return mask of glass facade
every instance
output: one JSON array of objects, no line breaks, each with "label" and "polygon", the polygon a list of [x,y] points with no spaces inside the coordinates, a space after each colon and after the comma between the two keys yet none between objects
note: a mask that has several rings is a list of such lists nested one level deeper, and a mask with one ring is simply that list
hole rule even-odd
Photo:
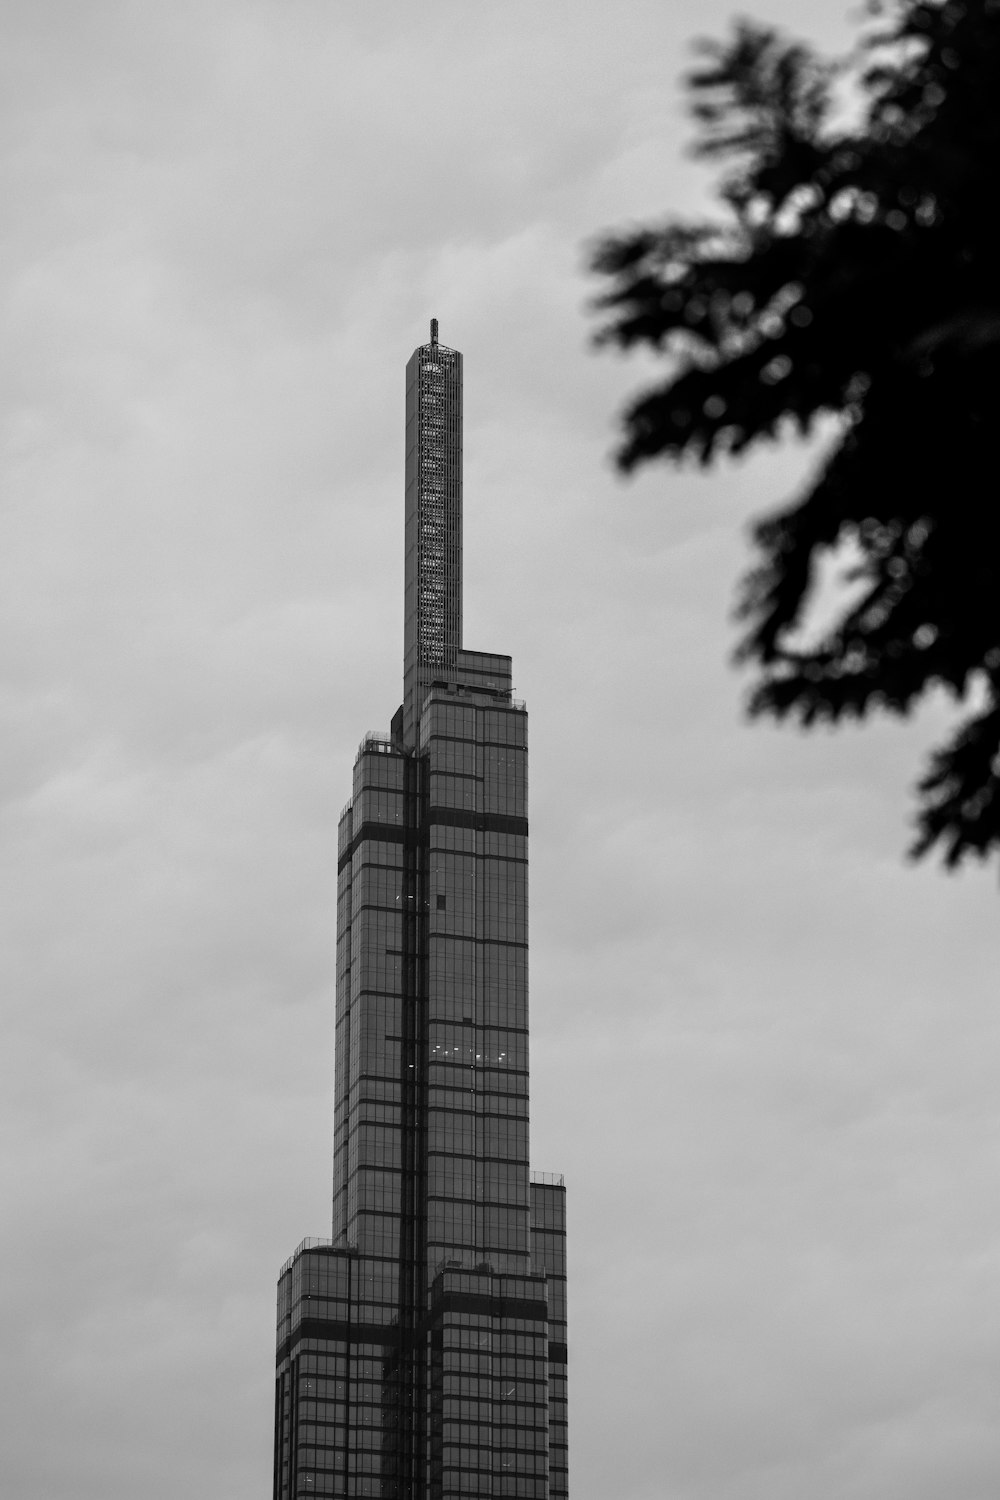
[{"label": "glass facade", "polygon": [[[461,431],[461,356],[439,345],[433,323],[431,343],[416,350],[407,367],[407,613],[403,703],[388,734],[364,737],[339,831],[333,1229],[330,1242],[304,1241],[279,1277],[274,1497],[377,1496],[401,1500],[459,1500],[479,1496],[561,1500],[567,1493],[565,1192],[560,1178],[531,1178],[528,1151],[527,836],[527,714],[512,697],[510,657],[461,648],[461,445],[439,442],[440,406],[422,407],[423,380],[436,379],[443,365],[453,430]],[[424,489],[421,454],[441,459]],[[426,442],[419,428],[424,419],[436,424]],[[448,551],[458,536],[457,563]]]}]

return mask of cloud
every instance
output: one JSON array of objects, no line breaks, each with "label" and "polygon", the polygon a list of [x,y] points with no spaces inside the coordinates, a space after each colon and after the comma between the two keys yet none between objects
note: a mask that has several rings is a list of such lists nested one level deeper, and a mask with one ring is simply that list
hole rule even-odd
[{"label": "cloud", "polygon": [[[387,725],[401,693],[403,363],[433,314],[466,357],[466,640],[509,652],[532,714],[533,1157],[570,1180],[573,1495],[676,1500],[921,1500],[992,1493],[995,1216],[995,895],[991,878],[904,867],[908,785],[949,710],[935,703],[919,723],[807,738],[743,724],[729,613],[748,518],[791,494],[814,453],[785,448],[713,475],[660,470],[620,483],[609,462],[615,415],[644,370],[589,353],[583,244],[606,224],[704,203],[705,179],[681,154],[686,131],[674,83],[691,33],[720,29],[727,7],[557,5],[332,7],[314,1],[7,6],[3,22],[5,251],[0,636],[3,1097],[5,1432],[0,1489],[28,1500],[241,1496],[268,1484],[273,1277],[301,1235],[326,1231],[330,1164],[335,827],[360,735]],[[767,13],[831,41],[850,35],[841,16],[784,2]]]}]

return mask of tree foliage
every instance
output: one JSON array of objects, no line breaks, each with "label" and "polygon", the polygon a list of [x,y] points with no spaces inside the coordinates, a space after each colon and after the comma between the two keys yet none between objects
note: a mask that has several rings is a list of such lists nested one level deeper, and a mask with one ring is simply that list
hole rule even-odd
[{"label": "tree foliage", "polygon": [[[605,280],[599,341],[653,347],[667,358],[667,378],[627,408],[619,463],[625,471],[656,457],[711,460],[835,415],[838,431],[804,496],[754,526],[757,562],[745,582],[739,609],[746,628],[738,654],[757,669],[750,710],[811,724],[883,709],[904,714],[936,684],[968,703],[954,739],[934,752],[919,788],[917,855],[939,844],[948,865],[1000,845],[1000,0],[898,0],[877,9],[855,58],[836,65],[762,27],[742,22],[726,44],[702,44],[702,65],[689,78],[700,154],[723,164],[719,219],[614,233],[596,245],[592,266]],[[853,559],[838,618],[816,641],[805,628],[821,561],[836,551]]]}]

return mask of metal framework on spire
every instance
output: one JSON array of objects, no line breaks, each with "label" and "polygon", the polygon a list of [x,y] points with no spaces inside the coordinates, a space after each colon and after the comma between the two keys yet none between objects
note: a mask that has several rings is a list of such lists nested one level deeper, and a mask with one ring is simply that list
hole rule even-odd
[{"label": "metal framework on spire", "polygon": [[416,349],[407,366],[406,539],[404,649],[404,735],[408,742],[428,684],[443,672],[453,668],[462,643],[462,355],[438,342],[438,319],[431,319],[430,342]]}]

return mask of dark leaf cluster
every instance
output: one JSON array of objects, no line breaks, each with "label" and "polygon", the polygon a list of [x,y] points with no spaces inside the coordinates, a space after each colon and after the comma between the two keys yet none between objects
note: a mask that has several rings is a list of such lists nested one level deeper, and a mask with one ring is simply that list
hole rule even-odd
[{"label": "dark leaf cluster", "polygon": [[[879,9],[854,62],[834,67],[770,30],[743,22],[726,44],[706,44],[690,83],[700,153],[724,161],[719,219],[612,234],[595,247],[592,266],[605,280],[599,341],[654,347],[667,359],[667,378],[626,410],[619,462],[626,471],[656,457],[709,461],[833,416],[838,433],[804,495],[754,528],[757,561],[744,585],[742,658],[757,669],[750,710],[810,723],[883,709],[903,713],[936,684],[973,704],[953,741],[935,752],[920,789],[917,854],[939,844],[949,865],[1000,848],[1000,335],[1000,0],[899,0]],[[804,630],[821,560],[839,548],[854,560],[839,619],[816,641]],[[851,85],[862,101],[851,125],[839,123]]]}]

